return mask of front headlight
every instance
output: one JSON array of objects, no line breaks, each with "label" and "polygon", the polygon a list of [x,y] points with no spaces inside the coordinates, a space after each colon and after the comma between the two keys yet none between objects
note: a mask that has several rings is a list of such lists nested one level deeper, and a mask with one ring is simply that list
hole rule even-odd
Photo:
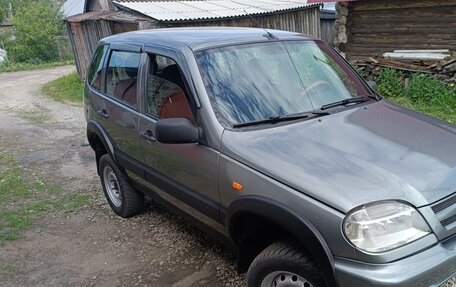
[{"label": "front headlight", "polygon": [[408,205],[394,201],[380,202],[365,205],[350,212],[346,217],[343,224],[343,231],[350,242],[360,249],[369,252],[381,252],[393,249],[402,246],[418,239],[430,233],[431,231],[427,223],[418,211],[414,208]]}]

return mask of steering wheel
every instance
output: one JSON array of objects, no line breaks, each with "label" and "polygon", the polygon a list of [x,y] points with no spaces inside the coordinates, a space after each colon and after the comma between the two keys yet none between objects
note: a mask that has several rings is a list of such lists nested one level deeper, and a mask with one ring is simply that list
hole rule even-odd
[{"label": "steering wheel", "polygon": [[304,88],[300,94],[299,97],[300,98],[307,95],[310,90],[313,90],[317,88],[317,87],[324,86],[331,87],[331,86],[327,81],[321,80],[317,80],[319,81],[316,81],[310,85]]}]

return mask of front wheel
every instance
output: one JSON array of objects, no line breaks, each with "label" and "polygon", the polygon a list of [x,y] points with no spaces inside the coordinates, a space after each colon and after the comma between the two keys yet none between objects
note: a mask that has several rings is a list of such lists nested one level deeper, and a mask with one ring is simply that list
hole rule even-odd
[{"label": "front wheel", "polygon": [[247,287],[321,287],[325,286],[323,282],[321,274],[310,257],[299,249],[293,246],[283,242],[278,242],[269,246],[258,255],[252,263],[247,273]]},{"label": "front wheel", "polygon": [[99,164],[100,176],[101,182],[105,196],[112,210],[118,215],[125,218],[135,215],[143,210],[144,202],[143,195],[132,187],[124,174],[119,169],[116,164],[107,153],[100,158]]}]

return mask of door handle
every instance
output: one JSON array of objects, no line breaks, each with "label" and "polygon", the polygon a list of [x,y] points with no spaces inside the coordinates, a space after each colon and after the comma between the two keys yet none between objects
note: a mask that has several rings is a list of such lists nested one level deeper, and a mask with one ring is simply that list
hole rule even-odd
[{"label": "door handle", "polygon": [[96,112],[102,117],[105,118],[109,118],[109,116],[106,110],[105,109],[101,109]]},{"label": "door handle", "polygon": [[141,131],[140,133],[140,137],[144,138],[146,141],[150,143],[151,142],[156,142],[156,139],[153,134],[152,131],[148,130],[146,131]]}]

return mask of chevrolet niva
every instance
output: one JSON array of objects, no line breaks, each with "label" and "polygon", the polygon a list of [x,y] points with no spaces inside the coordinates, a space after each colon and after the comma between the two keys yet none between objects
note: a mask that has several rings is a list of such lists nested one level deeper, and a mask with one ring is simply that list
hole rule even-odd
[{"label": "chevrolet niva", "polygon": [[383,286],[420,287],[439,286],[454,276],[456,268],[456,127],[452,125],[388,102],[376,93],[373,84],[366,83],[342,57],[323,41],[297,33],[249,28],[193,28],[189,29],[163,29],[125,33],[101,40],[94,54],[85,85],[85,110],[88,140],[94,151],[104,193],[113,211],[119,216],[128,217],[142,211],[146,195],[227,238],[235,249],[239,272],[247,272],[247,287],[297,286],[356,287]]}]

